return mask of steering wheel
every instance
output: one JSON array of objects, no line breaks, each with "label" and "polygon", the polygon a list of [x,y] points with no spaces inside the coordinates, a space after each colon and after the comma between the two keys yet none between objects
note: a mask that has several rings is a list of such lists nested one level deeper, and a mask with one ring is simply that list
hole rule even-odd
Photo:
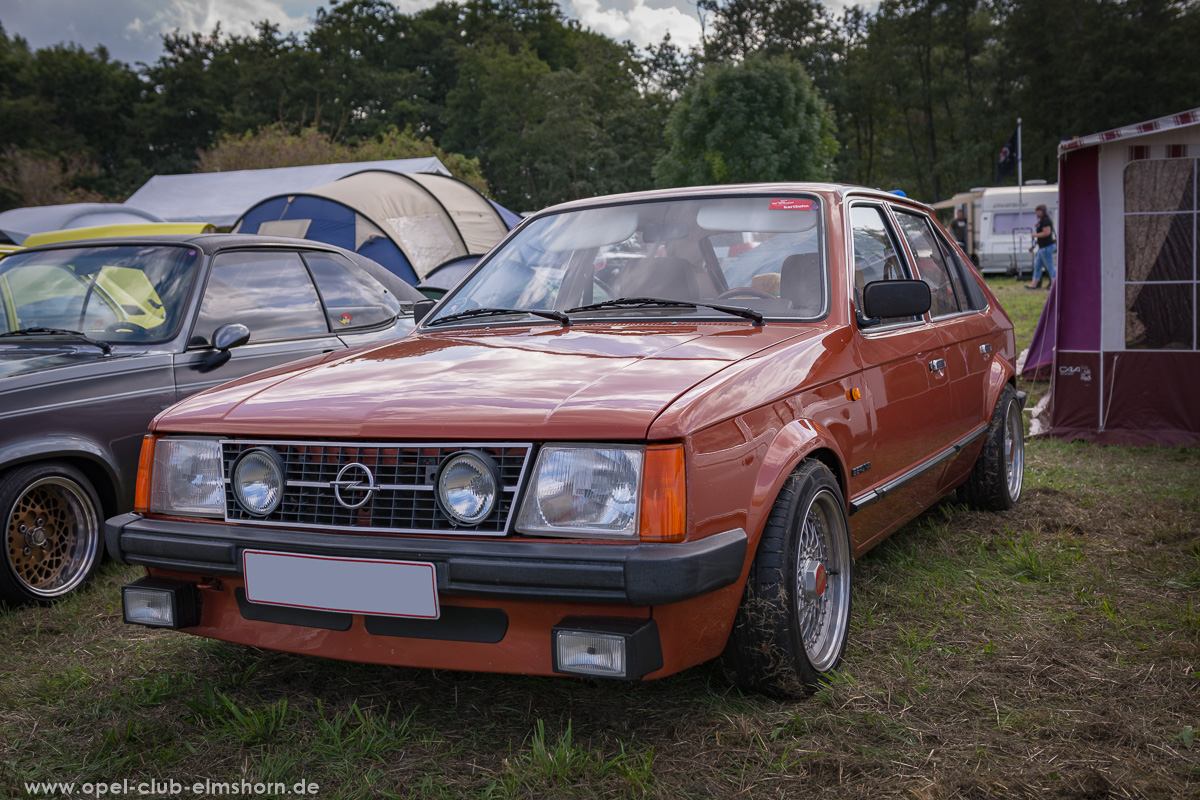
[{"label": "steering wheel", "polygon": [[143,330],[141,327],[127,320],[119,320],[107,325],[104,329],[105,332],[118,333],[136,333]]},{"label": "steering wheel", "polygon": [[776,301],[780,299],[777,296],[769,292],[751,287],[735,287],[722,292],[715,297],[714,300],[753,299],[762,299]]}]

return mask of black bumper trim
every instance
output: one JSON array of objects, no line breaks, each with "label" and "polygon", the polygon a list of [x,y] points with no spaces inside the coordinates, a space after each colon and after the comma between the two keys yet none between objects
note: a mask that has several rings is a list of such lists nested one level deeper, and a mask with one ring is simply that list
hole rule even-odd
[{"label": "black bumper trim", "polygon": [[241,615],[245,620],[269,622],[288,625],[337,631],[346,631],[352,626],[352,614],[255,603],[250,602],[246,597],[245,590],[239,587],[235,591],[235,598]]},{"label": "black bumper trim", "polygon": [[492,644],[500,642],[507,632],[509,620],[507,614],[501,609],[449,606],[441,606],[441,618],[434,620],[421,620],[367,615],[364,621],[367,632],[374,635],[437,640],[471,642]]},{"label": "black bumper trim", "polygon": [[583,541],[541,541],[459,540],[303,531],[213,523],[149,519],[130,513],[106,521],[106,544],[110,554],[122,562],[201,575],[241,575],[241,552],[246,549],[262,549],[303,554],[427,562],[435,564],[439,592],[457,595],[574,602],[618,603],[639,606],[661,605],[687,600],[733,584],[739,577],[746,558],[747,536],[743,529],[733,529],[697,541],[669,544],[617,544]]}]

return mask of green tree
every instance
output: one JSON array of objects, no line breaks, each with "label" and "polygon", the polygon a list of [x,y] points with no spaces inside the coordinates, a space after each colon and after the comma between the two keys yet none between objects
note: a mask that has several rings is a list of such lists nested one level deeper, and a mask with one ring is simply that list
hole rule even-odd
[{"label": "green tree", "polygon": [[837,146],[833,116],[800,64],[789,58],[752,55],[740,64],[710,65],[681,95],[670,115],[666,133],[669,150],[655,165],[654,176],[660,186],[789,180],[823,180],[831,178]]},{"label": "green tree", "polygon": [[715,63],[744,59],[752,54],[763,54],[773,56],[789,56],[802,64],[820,87],[834,66],[833,53],[836,47],[836,26],[825,4],[816,0],[700,0],[698,6],[708,13],[712,34],[704,40],[703,53],[706,62]]},{"label": "green tree", "polygon": [[[76,45],[58,45],[33,52],[21,37],[10,38],[0,26],[0,146],[6,147],[6,162],[20,174],[31,175],[41,170],[58,175],[66,193],[74,183],[82,185],[81,192],[89,196],[118,195],[131,183],[146,179],[139,160],[146,155],[145,139],[132,121],[132,110],[139,104],[144,90],[135,72],[123,63],[111,60],[103,46],[89,52]],[[21,202],[10,190],[9,202]]]},{"label": "green tree", "polygon": [[1200,3],[1183,0],[1061,0],[1051,3],[1022,0],[1004,0],[998,4],[1005,20],[1001,40],[1006,70],[1014,88],[1007,109],[1009,118],[1020,116],[1024,118],[1024,153],[1027,172],[1031,165],[1053,176],[1057,145],[1061,139],[1093,133],[1200,106],[1200,82],[1196,78],[1193,54],[1200,43]]}]

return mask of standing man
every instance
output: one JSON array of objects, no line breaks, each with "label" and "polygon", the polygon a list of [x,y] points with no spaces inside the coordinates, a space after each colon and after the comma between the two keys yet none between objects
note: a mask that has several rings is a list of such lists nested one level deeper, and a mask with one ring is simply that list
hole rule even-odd
[{"label": "standing man", "polygon": [[967,230],[968,226],[962,207],[955,210],[956,216],[950,227],[952,235],[963,250],[966,251],[967,245]]},{"label": "standing man", "polygon": [[[1053,225],[1044,203],[1036,206],[1037,223],[1035,232],[1031,235],[1038,248],[1031,284],[1025,285],[1026,290],[1040,289],[1043,269],[1047,272],[1051,287],[1056,277],[1056,273],[1054,264],[1056,248],[1056,241],[1054,236]],[[1030,246],[1030,252],[1034,251],[1034,246]]]}]

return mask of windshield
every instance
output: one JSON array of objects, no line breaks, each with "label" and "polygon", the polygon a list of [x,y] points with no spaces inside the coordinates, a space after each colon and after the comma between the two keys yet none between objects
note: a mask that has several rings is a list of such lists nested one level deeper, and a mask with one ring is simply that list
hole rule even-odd
[{"label": "windshield", "polygon": [[[742,196],[635,203],[563,212],[534,220],[488,260],[484,267],[461,285],[425,325],[476,309],[548,310],[568,313],[572,321],[614,318],[729,318],[714,308],[661,305],[608,304],[598,308],[586,307],[624,298],[648,298],[746,308],[770,318],[813,319],[826,314],[828,271],[823,241],[820,200],[811,196]],[[479,324],[484,317],[466,317],[460,324]],[[486,324],[503,324],[503,317],[488,317]],[[541,321],[520,317],[522,323]]]},{"label": "windshield", "polygon": [[1031,231],[1035,228],[1037,221],[1036,212],[1031,211],[1023,213],[1009,212],[997,212],[993,218],[993,234],[1008,234],[1018,231],[1026,232]]},{"label": "windshield", "polygon": [[170,339],[179,325],[196,272],[199,253],[188,247],[154,245],[74,248],[16,253],[0,261],[0,299],[2,303],[4,332],[33,328],[51,328],[83,332],[93,338],[109,342],[149,342]]}]

